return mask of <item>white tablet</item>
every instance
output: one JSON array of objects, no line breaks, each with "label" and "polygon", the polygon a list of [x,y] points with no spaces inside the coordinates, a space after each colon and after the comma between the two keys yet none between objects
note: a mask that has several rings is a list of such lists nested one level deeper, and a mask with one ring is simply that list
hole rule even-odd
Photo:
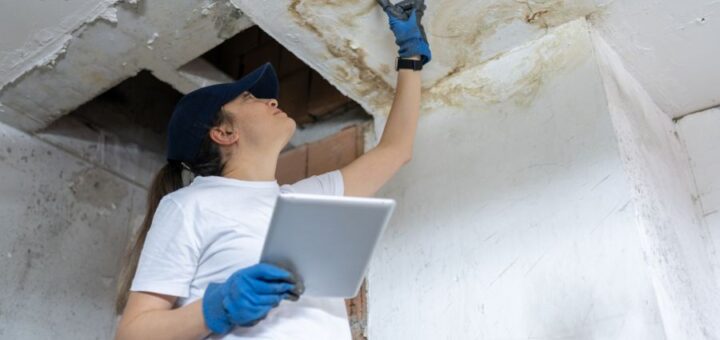
[{"label": "white tablet", "polygon": [[357,295],[374,249],[394,210],[395,201],[391,199],[363,198],[301,194],[280,194],[277,200],[262,253],[260,262],[275,264],[291,270],[301,278],[305,287],[304,296],[349,298]]}]

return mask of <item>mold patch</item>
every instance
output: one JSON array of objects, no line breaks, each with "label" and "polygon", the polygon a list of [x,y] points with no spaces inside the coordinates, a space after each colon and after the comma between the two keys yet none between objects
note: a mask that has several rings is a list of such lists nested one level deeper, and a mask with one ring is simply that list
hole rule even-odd
[{"label": "mold patch", "polygon": [[98,208],[111,210],[116,208],[116,204],[122,201],[128,194],[127,187],[118,182],[113,176],[97,168],[90,168],[77,174],[70,188],[78,202],[86,203]]}]

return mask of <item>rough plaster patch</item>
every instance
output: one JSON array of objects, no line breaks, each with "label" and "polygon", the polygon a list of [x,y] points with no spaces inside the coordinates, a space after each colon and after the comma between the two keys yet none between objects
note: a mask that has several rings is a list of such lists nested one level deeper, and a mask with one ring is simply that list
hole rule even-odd
[{"label": "rough plaster patch", "polygon": [[[244,15],[241,11],[228,1],[224,2],[224,9],[221,14],[215,18],[215,27],[218,33],[217,35],[219,39],[223,40],[231,38],[238,30],[237,29],[238,25],[244,25],[241,19]],[[214,8],[205,6],[201,13],[204,17],[209,13],[208,8]]]},{"label": "rough plaster patch", "polygon": [[0,53],[0,91],[7,85],[15,81],[21,76],[40,66],[51,65],[66,52],[66,48],[73,36],[78,35],[84,26],[99,19],[103,19],[112,22],[117,22],[115,6],[120,0],[101,0],[90,7],[81,9],[66,18],[56,27],[42,29],[35,33],[32,39],[19,48],[13,51]]},{"label": "rough plaster patch", "polygon": [[75,176],[73,183],[70,188],[78,201],[89,204],[98,208],[115,210],[117,203],[127,196],[128,192],[126,186],[116,181],[115,177],[97,168],[89,168]]},{"label": "rough plaster patch", "polygon": [[112,7],[108,8],[101,14],[99,18],[106,20],[109,22],[113,23],[117,23],[117,8],[115,7]]}]

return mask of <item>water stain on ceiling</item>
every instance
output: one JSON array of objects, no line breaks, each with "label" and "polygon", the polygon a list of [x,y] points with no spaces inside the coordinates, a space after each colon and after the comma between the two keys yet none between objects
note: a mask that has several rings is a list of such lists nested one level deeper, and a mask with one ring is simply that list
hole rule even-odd
[{"label": "water stain on ceiling", "polygon": [[[526,102],[542,82],[542,74],[558,68],[549,66],[550,62],[569,67],[577,62],[563,62],[562,58],[577,59],[577,49],[565,52],[561,49],[572,47],[562,43],[570,33],[567,29],[552,39],[541,39],[553,32],[553,28],[586,16],[602,7],[594,0],[529,0],[525,1],[473,0],[441,0],[425,2],[428,6],[423,20],[433,52],[433,60],[423,73],[426,109],[438,104],[457,105],[461,103],[460,99],[472,95],[486,103],[496,103],[517,94]],[[265,30],[311,65],[338,87],[375,114],[384,114],[391,103],[395,78],[393,67],[397,49],[385,15],[374,0],[296,0],[265,2],[234,0],[232,1]],[[525,46],[535,46],[537,52],[499,62],[509,52]],[[585,26],[571,25],[575,30],[584,30]],[[496,67],[506,68],[504,72],[497,72]],[[311,49],[322,45],[321,51]],[[540,48],[543,43],[547,44],[547,48]]]}]

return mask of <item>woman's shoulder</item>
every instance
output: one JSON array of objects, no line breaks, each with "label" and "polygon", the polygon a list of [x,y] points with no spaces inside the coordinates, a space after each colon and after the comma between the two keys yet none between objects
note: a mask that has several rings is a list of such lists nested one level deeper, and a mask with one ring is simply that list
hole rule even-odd
[{"label": "woman's shoulder", "polygon": [[196,205],[203,195],[205,197],[204,189],[196,186],[188,185],[170,193],[165,195],[162,200],[174,201],[173,202],[183,207],[190,207]]},{"label": "woman's shoulder", "polygon": [[179,189],[168,194],[163,197],[164,200],[170,200],[184,208],[190,208],[207,205],[213,205],[219,200],[223,200],[225,196],[227,196],[225,192],[227,188],[215,184],[210,181],[203,181],[202,178],[195,178],[191,183]]}]

